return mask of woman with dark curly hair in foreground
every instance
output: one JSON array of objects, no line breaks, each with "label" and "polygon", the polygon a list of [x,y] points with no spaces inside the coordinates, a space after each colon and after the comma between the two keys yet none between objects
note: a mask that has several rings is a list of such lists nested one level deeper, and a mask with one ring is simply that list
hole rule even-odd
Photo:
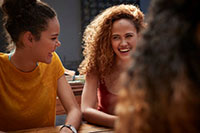
[{"label": "woman with dark curly hair in foreground", "polygon": [[200,1],[194,0],[184,0],[180,1],[176,0],[153,0],[147,22],[148,22],[148,26],[132,57],[133,61],[131,66],[122,78],[124,78],[124,83],[122,83],[123,89],[121,89],[119,101],[116,111],[119,118],[116,124],[116,132],[119,133],[170,133],[196,133],[200,132],[200,118],[199,114],[200,110],[200,17],[195,15],[196,13],[200,12]]},{"label": "woman with dark curly hair in foreground", "polygon": [[89,122],[100,125],[108,126],[112,128],[117,117],[114,113],[115,104],[117,99],[117,94],[119,89],[116,84],[120,74],[124,69],[129,59],[129,53],[134,50],[141,31],[145,25],[143,21],[144,17],[143,13],[136,6],[130,5],[123,5],[114,6],[107,9],[97,16],[87,27],[84,33],[83,39],[84,45],[84,49],[83,54],[85,58],[80,65],[79,70],[80,74],[86,74],[86,80],[82,96],[82,101],[81,108],[83,113],[83,117]]}]

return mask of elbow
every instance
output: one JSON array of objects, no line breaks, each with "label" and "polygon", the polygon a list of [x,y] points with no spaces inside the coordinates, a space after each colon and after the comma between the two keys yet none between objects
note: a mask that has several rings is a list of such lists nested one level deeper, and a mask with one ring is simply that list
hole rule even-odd
[{"label": "elbow", "polygon": [[90,108],[88,107],[81,107],[82,117],[86,120],[87,120]]},{"label": "elbow", "polygon": [[87,108],[81,107],[81,111],[83,116],[83,119],[86,112],[87,112]]}]

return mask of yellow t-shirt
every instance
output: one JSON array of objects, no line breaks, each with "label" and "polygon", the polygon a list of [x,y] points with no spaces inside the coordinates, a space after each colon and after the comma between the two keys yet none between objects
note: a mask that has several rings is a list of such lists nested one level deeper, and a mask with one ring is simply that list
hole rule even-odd
[{"label": "yellow t-shirt", "polygon": [[51,126],[54,126],[55,121],[56,105],[57,85],[57,81],[64,73],[64,68],[57,54],[53,53],[52,63],[48,64],[42,63],[38,63],[38,65],[34,71],[26,73],[19,70],[11,63],[7,54],[0,53],[0,131],[12,131],[31,128]]}]

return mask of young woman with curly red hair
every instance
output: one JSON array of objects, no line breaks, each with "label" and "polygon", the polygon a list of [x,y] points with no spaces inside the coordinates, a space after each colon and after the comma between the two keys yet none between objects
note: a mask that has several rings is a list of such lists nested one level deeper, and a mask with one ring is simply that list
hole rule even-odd
[{"label": "young woman with curly red hair", "polygon": [[112,127],[114,126],[114,123],[117,118],[114,111],[115,105],[117,101],[118,92],[120,88],[117,86],[118,78],[121,73],[126,67],[129,61],[131,51],[134,51],[135,47],[140,35],[141,30],[145,27],[144,19],[144,15],[139,8],[133,5],[128,5],[120,4],[122,5],[114,6],[108,8],[98,15],[86,28],[83,37],[84,47],[83,56],[84,54],[84,59],[80,65],[79,70],[80,74],[86,74],[86,80],[83,91],[81,107],[84,119],[91,123]]}]

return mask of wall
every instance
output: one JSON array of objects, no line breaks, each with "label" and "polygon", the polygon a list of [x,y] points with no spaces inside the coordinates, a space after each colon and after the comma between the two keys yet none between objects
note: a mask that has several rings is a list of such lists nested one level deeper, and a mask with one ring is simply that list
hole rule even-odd
[{"label": "wall", "polygon": [[141,10],[145,13],[147,13],[150,2],[150,0],[140,0],[140,4]]},{"label": "wall", "polygon": [[61,28],[60,33],[59,40],[61,41],[61,45],[56,51],[60,57],[64,66],[69,69],[71,69],[75,70],[78,66],[81,60],[81,12],[80,1],[78,0],[43,0],[55,9],[57,13]]}]

